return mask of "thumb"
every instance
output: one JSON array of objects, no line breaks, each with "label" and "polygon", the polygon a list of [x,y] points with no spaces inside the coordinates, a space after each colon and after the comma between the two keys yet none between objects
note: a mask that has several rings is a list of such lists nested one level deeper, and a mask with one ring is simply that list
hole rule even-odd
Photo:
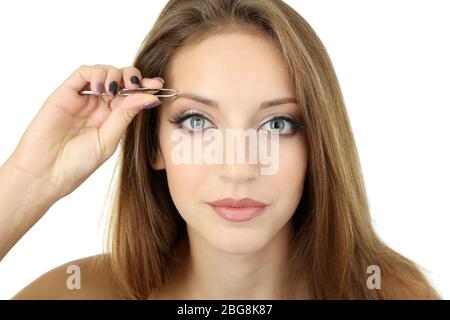
[{"label": "thumb", "polygon": [[138,94],[133,94],[124,98],[120,103],[109,115],[99,129],[99,135],[100,145],[102,152],[102,160],[104,161],[110,157],[115,151],[123,134],[128,126],[134,118],[141,110],[158,106],[162,102],[158,98],[152,95],[142,93]]}]

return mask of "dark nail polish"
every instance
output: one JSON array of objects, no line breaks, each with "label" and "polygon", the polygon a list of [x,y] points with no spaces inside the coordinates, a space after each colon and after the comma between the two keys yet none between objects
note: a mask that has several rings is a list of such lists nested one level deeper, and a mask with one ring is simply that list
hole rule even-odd
[{"label": "dark nail polish", "polygon": [[157,101],[148,102],[143,105],[143,108],[146,109],[150,109],[154,107],[158,106],[163,102],[159,100],[155,100]]},{"label": "dark nail polish", "polygon": [[134,75],[134,77],[133,75],[130,79],[130,82],[133,84],[135,84],[139,86],[140,84],[139,78],[138,77]]},{"label": "dark nail polish", "polygon": [[97,88],[97,93],[100,94],[104,93],[104,82],[99,82],[97,85],[96,90]]},{"label": "dark nail polish", "polygon": [[110,81],[109,87],[109,91],[114,95],[118,94],[117,93],[118,88],[118,84],[117,81],[112,81],[111,83]]}]

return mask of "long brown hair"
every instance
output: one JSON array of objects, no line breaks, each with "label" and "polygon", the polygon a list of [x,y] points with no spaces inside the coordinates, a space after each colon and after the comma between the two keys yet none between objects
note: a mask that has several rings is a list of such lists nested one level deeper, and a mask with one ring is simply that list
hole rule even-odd
[{"label": "long brown hair", "polygon": [[[163,9],[153,27],[144,40],[133,63],[145,77],[164,76],[166,66],[172,54],[180,47],[202,37],[229,29],[256,31],[277,45],[287,62],[291,80],[303,111],[308,152],[308,167],[302,199],[293,217],[295,240],[292,244],[290,259],[291,272],[289,276],[295,290],[300,275],[307,280],[309,294],[312,299],[386,299],[398,297],[400,291],[404,297],[421,298],[416,292],[429,292],[433,297],[437,295],[417,265],[388,247],[375,234],[371,221],[366,193],[355,143],[339,84],[326,49],[309,24],[287,4],[279,0],[170,0]],[[114,196],[109,235],[110,267],[125,298],[145,299],[155,290],[164,286],[170,273],[169,262],[178,239],[186,232],[186,226],[176,209],[170,195],[165,170],[153,170],[151,164],[158,149],[158,107],[138,114],[129,126],[121,143],[116,186],[113,190]],[[377,265],[381,269],[382,281],[381,289],[368,289],[366,281],[369,275],[366,269],[371,265]]]}]

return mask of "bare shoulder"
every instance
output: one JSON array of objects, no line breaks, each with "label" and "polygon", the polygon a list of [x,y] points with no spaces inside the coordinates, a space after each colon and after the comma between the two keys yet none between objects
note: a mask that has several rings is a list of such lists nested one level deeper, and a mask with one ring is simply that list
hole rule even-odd
[{"label": "bare shoulder", "polygon": [[28,285],[15,295],[12,299],[120,299],[119,292],[114,283],[109,267],[109,255],[105,254],[101,254],[72,261],[57,267],[49,271],[38,278]]}]

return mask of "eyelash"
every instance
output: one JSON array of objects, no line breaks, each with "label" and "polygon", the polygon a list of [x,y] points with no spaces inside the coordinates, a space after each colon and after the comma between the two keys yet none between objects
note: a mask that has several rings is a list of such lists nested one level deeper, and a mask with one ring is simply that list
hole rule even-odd
[{"label": "eyelash", "polygon": [[[288,116],[282,115],[277,115],[264,122],[262,126],[263,126],[272,121],[277,120],[284,120],[288,122],[292,125],[292,132],[285,134],[280,134],[280,136],[289,136],[295,134],[295,133],[304,129],[304,124]],[[191,118],[197,116],[210,122],[213,123],[209,118],[202,114],[196,111],[191,110],[182,114],[179,114],[169,120],[170,123],[177,124],[181,128],[180,124],[186,120]],[[193,132],[197,130],[187,129],[191,132]]]}]

